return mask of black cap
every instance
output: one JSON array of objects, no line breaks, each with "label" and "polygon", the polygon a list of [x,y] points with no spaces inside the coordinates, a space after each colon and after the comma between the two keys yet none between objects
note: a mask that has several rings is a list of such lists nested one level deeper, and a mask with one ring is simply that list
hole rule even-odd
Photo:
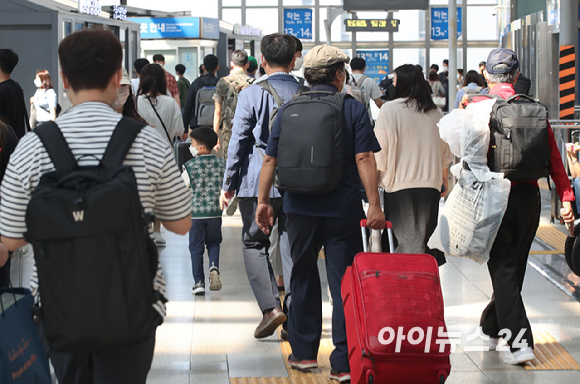
[{"label": "black cap", "polygon": [[[491,51],[488,57],[486,67],[486,71],[491,74],[500,74],[512,72],[515,69],[519,68],[519,62],[517,56],[515,52],[509,49],[503,48],[498,48]],[[493,69],[494,65],[495,66],[499,64],[503,64],[507,65],[507,68],[497,69]]]}]

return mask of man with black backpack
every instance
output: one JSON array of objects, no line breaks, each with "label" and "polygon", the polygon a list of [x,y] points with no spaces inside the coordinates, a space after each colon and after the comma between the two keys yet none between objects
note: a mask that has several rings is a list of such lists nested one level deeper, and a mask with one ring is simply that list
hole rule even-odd
[{"label": "man with black backpack", "polygon": [[284,191],[284,209],[287,215],[286,225],[291,246],[293,263],[291,284],[292,304],[289,309],[288,336],[293,352],[287,360],[291,368],[312,369],[318,367],[317,358],[322,329],[321,288],[317,263],[318,253],[323,245],[327,256],[327,276],[333,302],[332,337],[335,348],[330,357],[331,368],[330,379],[349,383],[350,376],[345,323],[341,294],[341,279],[357,253],[362,251],[359,221],[364,218],[360,190],[361,181],[365,188],[369,203],[368,226],[373,229],[384,229],[385,218],[380,206],[374,153],[381,151],[364,105],[342,92],[346,78],[346,64],[350,58],[339,49],[331,46],[320,45],[308,52],[304,61],[304,76],[313,89],[294,98],[279,111],[273,126],[260,176],[260,188],[255,219],[258,227],[265,233],[269,233],[274,221],[272,205],[268,195],[276,172],[277,187]]},{"label": "man with black backpack", "polygon": [[567,174],[562,163],[561,156],[548,120],[548,111],[546,107],[525,95],[515,95],[514,86],[519,75],[519,61],[514,51],[501,48],[492,50],[487,60],[485,74],[490,90],[488,94],[471,98],[475,102],[493,98],[497,99],[490,118],[491,138],[488,164],[491,171],[503,173],[512,183],[507,209],[491,251],[488,266],[494,293],[490,302],[481,316],[480,325],[484,334],[489,335],[491,347],[496,346],[500,337],[504,337],[511,351],[504,356],[504,362],[512,365],[521,364],[534,359],[532,332],[522,299],[521,294],[528,256],[540,221],[541,202],[537,179],[551,176],[563,205],[562,217],[566,223],[574,223],[574,215],[571,203],[575,200]]},{"label": "man with black backpack", "polygon": [[[299,85],[296,79],[289,74],[295,63],[296,44],[292,36],[276,33],[263,37],[260,46],[262,57],[261,61],[268,75],[267,79],[252,84],[240,92],[234,117],[220,204],[225,205],[237,194],[239,201],[239,207],[243,222],[242,237],[243,246],[242,250],[248,277],[262,314],[262,320],[254,332],[254,338],[262,338],[272,335],[278,326],[288,320],[282,309],[276,280],[268,256],[268,251],[270,244],[269,236],[260,231],[255,222],[260,171],[270,132],[269,125],[272,112],[293,97],[298,91]],[[279,220],[280,244],[286,293],[290,292],[289,286],[292,261],[290,255],[281,195],[275,187],[268,192],[273,207],[275,220]]]},{"label": "man with black backpack", "polygon": [[183,117],[184,127],[194,129],[202,126],[213,128],[214,110],[215,108],[213,98],[215,91],[215,87],[218,81],[215,75],[219,69],[218,58],[214,54],[210,54],[204,57],[204,63],[205,73],[192,82],[187,95],[187,99],[183,108]]},{"label": "man with black backpack", "polygon": [[63,80],[73,107],[54,122],[47,122],[24,137],[10,159],[2,185],[0,208],[1,242],[12,250],[31,242],[34,250],[35,264],[31,287],[41,305],[35,309],[57,378],[60,384],[111,383],[145,383],[152,362],[156,329],[165,316],[165,283],[150,229],[152,213],[169,231],[185,235],[191,226],[191,196],[181,179],[169,143],[152,128],[117,113],[112,109],[121,83],[123,51],[119,40],[109,30],[89,29],[67,36],[61,43],[58,51]]}]

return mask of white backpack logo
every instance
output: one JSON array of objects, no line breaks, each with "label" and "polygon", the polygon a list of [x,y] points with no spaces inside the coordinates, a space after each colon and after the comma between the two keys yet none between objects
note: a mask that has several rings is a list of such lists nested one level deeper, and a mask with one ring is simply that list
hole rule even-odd
[{"label": "white backpack logo", "polygon": [[84,210],[82,211],[73,211],[73,217],[76,222],[79,222],[84,220]]}]

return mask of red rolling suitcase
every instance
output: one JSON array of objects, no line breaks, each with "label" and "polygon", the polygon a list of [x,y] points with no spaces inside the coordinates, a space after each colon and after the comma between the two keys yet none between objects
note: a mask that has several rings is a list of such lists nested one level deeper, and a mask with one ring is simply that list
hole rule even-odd
[{"label": "red rolling suitcase", "polygon": [[[369,253],[366,236],[366,220],[361,220],[364,252],[355,256],[352,266],[347,269],[341,284],[341,290],[345,315],[352,384],[380,384],[384,383],[415,384],[444,383],[451,370],[449,357],[451,350],[444,318],[444,309],[437,262],[431,255],[417,254]],[[391,223],[387,223],[391,253],[394,249]]]}]

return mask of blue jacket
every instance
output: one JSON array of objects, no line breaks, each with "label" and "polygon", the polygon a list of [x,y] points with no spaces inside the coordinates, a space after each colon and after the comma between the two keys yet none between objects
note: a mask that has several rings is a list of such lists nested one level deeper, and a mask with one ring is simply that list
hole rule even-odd
[{"label": "blue jacket", "polygon": [[[233,122],[232,135],[229,143],[228,156],[223,184],[223,191],[237,191],[237,197],[257,197],[259,189],[259,177],[262,165],[262,160],[269,138],[269,113],[277,107],[273,97],[255,82],[240,92]],[[299,84],[292,75],[275,74],[267,79],[285,103],[291,100],[292,96],[298,92]],[[282,197],[274,187],[270,193],[270,198]]]}]

